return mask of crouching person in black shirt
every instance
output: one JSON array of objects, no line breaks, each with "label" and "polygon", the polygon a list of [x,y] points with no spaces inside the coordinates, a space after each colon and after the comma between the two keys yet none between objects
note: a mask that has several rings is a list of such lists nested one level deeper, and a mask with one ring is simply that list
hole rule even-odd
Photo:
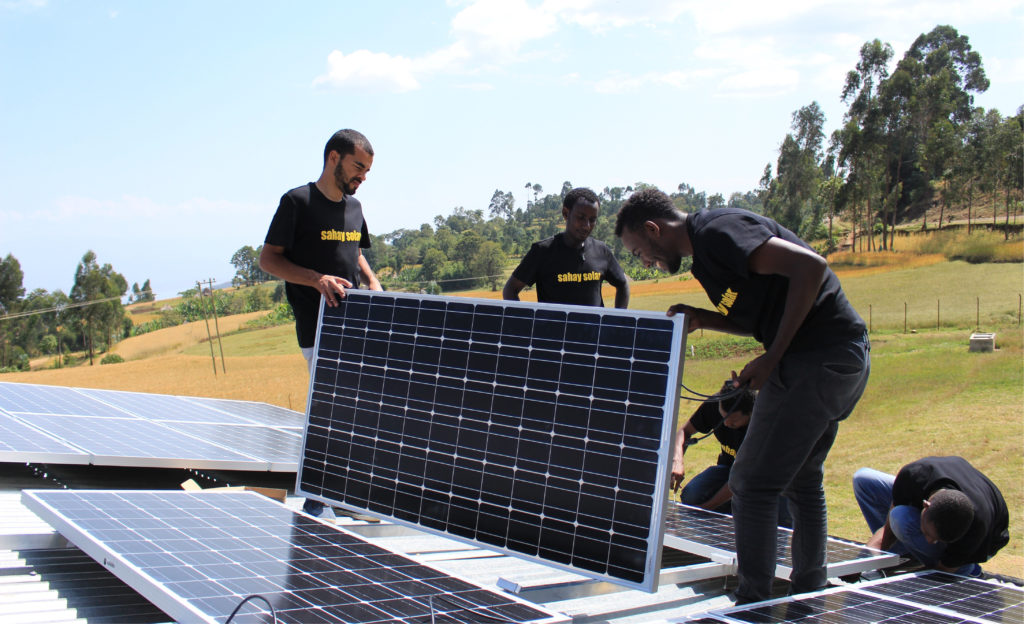
[{"label": "crouching person in black shirt", "polygon": [[853,479],[854,495],[873,535],[866,545],[914,557],[924,566],[971,576],[981,575],[980,566],[1009,542],[1008,509],[999,488],[986,476],[961,457],[926,457],[906,465],[894,476],[869,468],[859,469]]},{"label": "crouching person in black shirt", "polygon": [[[681,503],[731,515],[732,492],[728,484],[729,476],[737,452],[745,437],[757,394],[747,389],[733,389],[731,379],[720,392],[698,408],[684,425],[676,433],[670,485],[674,493],[681,489],[680,498]],[[692,478],[686,485],[682,486],[685,473],[683,457],[688,447],[709,436],[713,435],[722,447],[716,465],[710,466]],[[780,497],[778,513],[779,525],[788,528],[792,526],[787,499]]]}]

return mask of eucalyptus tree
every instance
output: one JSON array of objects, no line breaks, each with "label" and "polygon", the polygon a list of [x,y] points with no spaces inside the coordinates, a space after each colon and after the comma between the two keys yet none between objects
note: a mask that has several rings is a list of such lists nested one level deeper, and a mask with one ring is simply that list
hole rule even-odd
[{"label": "eucalyptus tree", "polygon": [[76,269],[74,283],[70,295],[71,302],[75,303],[74,316],[80,324],[89,358],[90,364],[93,364],[96,342],[98,338],[108,347],[115,341],[114,330],[123,327],[124,311],[120,299],[127,291],[128,287],[125,278],[114,270],[110,264],[99,265],[96,255],[91,249],[82,258]]}]

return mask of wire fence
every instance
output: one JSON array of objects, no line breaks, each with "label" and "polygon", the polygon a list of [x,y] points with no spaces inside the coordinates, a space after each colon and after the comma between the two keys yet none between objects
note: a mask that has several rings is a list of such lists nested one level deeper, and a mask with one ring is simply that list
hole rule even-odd
[{"label": "wire fence", "polygon": [[895,330],[905,333],[921,330],[963,327],[972,327],[977,330],[994,325],[1004,326],[1014,324],[1021,326],[1024,319],[1024,293],[996,293],[988,297],[952,295],[935,299],[895,300],[868,303],[866,307],[858,305],[858,311],[868,324],[869,332]]}]

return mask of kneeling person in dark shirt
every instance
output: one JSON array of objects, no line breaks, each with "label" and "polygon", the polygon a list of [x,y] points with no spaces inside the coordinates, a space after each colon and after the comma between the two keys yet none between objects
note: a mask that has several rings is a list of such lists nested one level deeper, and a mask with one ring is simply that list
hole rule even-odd
[{"label": "kneeling person in dark shirt", "polygon": [[627,308],[629,299],[628,279],[606,243],[590,237],[599,215],[599,198],[591,189],[577,188],[567,193],[563,201],[562,214],[566,222],[564,232],[533,244],[505,285],[502,292],[504,300],[518,300],[521,289],[536,283],[538,302],[598,306],[603,306],[601,287],[603,281],[609,282],[616,290],[614,306],[618,308]]},{"label": "kneeling person in dark shirt", "polygon": [[[685,475],[684,461],[683,457],[688,447],[712,433],[722,447],[716,465],[710,466],[691,479],[680,491],[680,501],[685,504],[723,513],[731,513],[732,492],[728,484],[729,476],[737,452],[745,437],[756,397],[756,393],[747,389],[733,389],[730,379],[718,394],[719,400],[712,399],[702,404],[677,432],[673,457],[670,486],[673,491],[679,491]],[[778,509],[779,526],[789,527],[793,524],[788,508],[788,500],[781,496]],[[706,434],[700,438],[693,438],[697,433]]]},{"label": "kneeling person in dark shirt", "polygon": [[854,495],[873,534],[867,546],[912,556],[927,567],[973,576],[981,574],[980,563],[987,561],[1009,542],[1008,509],[999,488],[986,476],[961,457],[926,457],[906,465],[894,476],[869,468],[859,469],[853,479]]}]

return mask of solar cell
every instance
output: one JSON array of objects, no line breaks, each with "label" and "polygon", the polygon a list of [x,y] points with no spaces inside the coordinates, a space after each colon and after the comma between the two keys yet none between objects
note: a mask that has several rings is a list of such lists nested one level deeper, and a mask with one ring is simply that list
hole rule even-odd
[{"label": "solar cell", "polygon": [[955,575],[936,572],[896,579],[887,582],[865,586],[862,591],[946,610],[988,622],[1024,622],[1024,591],[1018,588]]},{"label": "solar cell", "polygon": [[[670,501],[667,506],[666,515],[665,544],[683,550],[720,558],[734,558],[736,550],[733,520],[730,516]],[[897,555],[867,548],[859,544],[829,537],[826,546],[826,564],[829,576],[838,576],[897,564],[901,560]],[[776,575],[782,578],[788,578],[792,571],[791,530],[780,527],[777,542],[777,564]]]},{"label": "solar cell", "polygon": [[[178,621],[222,623],[244,597],[258,593],[274,605],[280,623],[313,622],[419,623],[428,622],[565,622],[568,618],[505,594],[496,593],[371,544],[352,533],[292,511],[253,492],[218,493],[48,490],[23,492],[23,502],[83,550]],[[241,610],[249,622],[263,603],[255,601]]]},{"label": "solar cell", "polygon": [[10,417],[0,421],[0,431],[8,433],[0,444],[0,461],[97,464],[104,465],[294,472],[297,468],[303,415],[274,406],[251,402],[130,392],[0,382],[0,413]]},{"label": "solar cell", "polygon": [[21,462],[87,464],[90,456],[81,450],[64,443],[26,424],[7,414],[0,412],[0,462]]},{"label": "solar cell", "polygon": [[707,615],[729,622],[831,622],[837,624],[866,624],[870,622],[952,623],[1004,623],[1024,621],[1024,592],[1021,588],[939,572],[924,572],[905,575],[802,595],[716,611]]},{"label": "solar cell", "polygon": [[37,414],[32,416],[32,424],[90,453],[90,463],[101,465],[114,465],[148,467],[175,467],[186,468],[198,465],[229,470],[261,470],[267,468],[267,462],[193,436],[181,433],[155,422],[134,417],[114,418]]},{"label": "solar cell", "polygon": [[126,412],[141,418],[158,421],[182,421],[227,424],[251,424],[248,419],[220,410],[216,410],[183,397],[168,395],[89,389],[76,389],[84,395],[106,404],[114,406]]},{"label": "solar cell", "polygon": [[105,417],[126,417],[127,413],[114,407],[84,396],[74,388],[28,384],[0,382],[0,408],[15,415],[42,414],[79,415]]},{"label": "solar cell", "polygon": [[492,549],[540,561],[585,575],[651,591],[657,579],[668,456],[675,423],[684,338],[682,318],[655,313],[367,292],[351,293],[336,307],[322,307],[308,408],[308,420],[297,490],[318,499],[375,514]]}]

